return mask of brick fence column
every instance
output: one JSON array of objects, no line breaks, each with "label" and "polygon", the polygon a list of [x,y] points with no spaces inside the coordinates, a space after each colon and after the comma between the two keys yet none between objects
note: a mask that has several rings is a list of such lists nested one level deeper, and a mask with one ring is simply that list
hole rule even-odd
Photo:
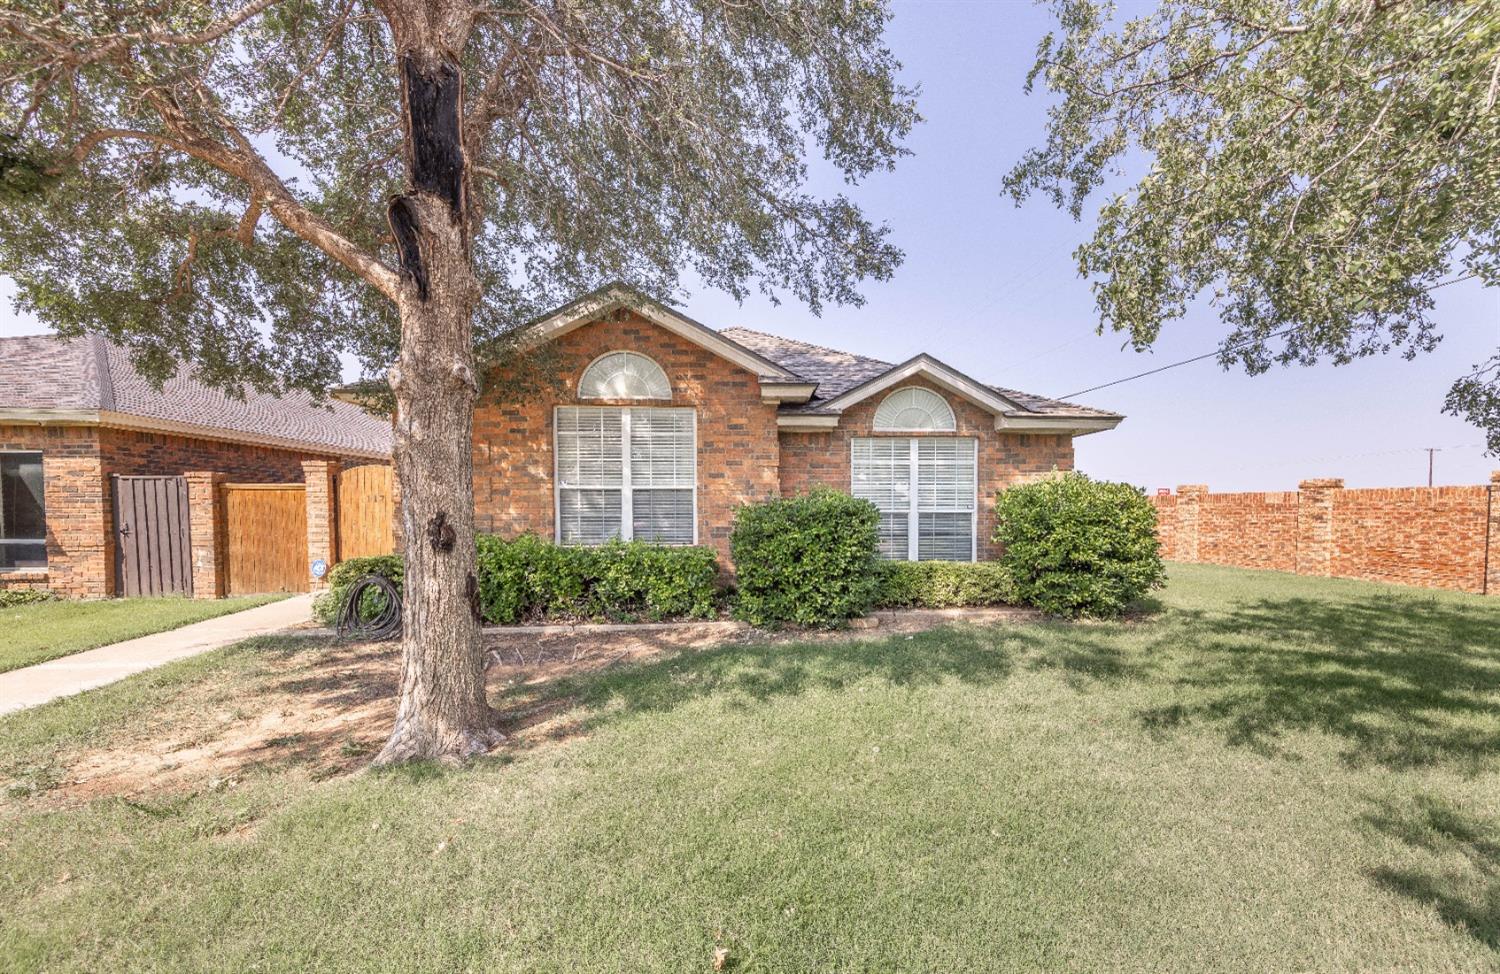
[{"label": "brick fence column", "polygon": [[1176,514],[1177,518],[1176,537],[1176,560],[1186,562],[1199,562],[1200,530],[1202,512],[1202,500],[1209,491],[1208,484],[1190,484],[1177,486]]},{"label": "brick fence column", "polygon": [[1343,489],[1344,481],[1340,478],[1320,478],[1301,481],[1299,485],[1296,574],[1327,577],[1331,575],[1333,548],[1333,511],[1335,492]]},{"label": "brick fence column", "polygon": [[[340,468],[338,461],[302,460],[307,510],[307,546],[309,571],[314,561],[322,560],[330,569],[337,559],[337,526],[335,505],[336,491],[336,478]],[[316,591],[327,587],[327,576],[321,579],[310,578],[311,589]]]},{"label": "brick fence column", "polygon": [[191,568],[194,597],[200,599],[216,599],[225,595],[223,519],[222,499],[220,487],[226,480],[225,473],[193,471],[185,473],[188,490]]},{"label": "brick fence column", "polygon": [[1485,594],[1500,596],[1500,469],[1491,473],[1489,492],[1489,510],[1487,544],[1486,548],[1487,558],[1485,586],[1483,590]]}]

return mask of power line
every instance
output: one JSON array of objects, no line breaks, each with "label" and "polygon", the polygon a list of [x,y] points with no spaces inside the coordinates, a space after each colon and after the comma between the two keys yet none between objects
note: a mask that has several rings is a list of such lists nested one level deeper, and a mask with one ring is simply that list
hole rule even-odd
[{"label": "power line", "polygon": [[1068,399],[1153,375],[1175,368],[1232,352],[1257,344],[1263,341],[1287,336],[1298,330],[1295,326],[1262,338],[1256,338],[1231,346],[1222,348],[1200,355],[1130,376],[1078,391],[1065,394],[1059,399]]},{"label": "power line", "polygon": [[[1267,336],[1251,339],[1235,345],[1218,349],[1207,353],[1130,376],[1075,392],[1068,393],[1058,398],[1067,399],[1157,374],[1174,368],[1230,353],[1267,340],[1284,337],[1301,329],[1295,326]],[[1436,283],[1424,289],[1428,292],[1475,278],[1478,273],[1471,273],[1456,278]]]}]

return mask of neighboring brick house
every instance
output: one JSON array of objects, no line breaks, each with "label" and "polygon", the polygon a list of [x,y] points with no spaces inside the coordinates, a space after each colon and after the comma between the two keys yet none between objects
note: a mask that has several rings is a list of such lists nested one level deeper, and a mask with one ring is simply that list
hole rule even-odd
[{"label": "neighboring brick house", "polygon": [[827,485],[873,500],[882,511],[882,553],[891,558],[983,559],[994,555],[992,496],[1006,485],[1073,466],[1073,437],[1116,427],[1121,415],[984,384],[923,353],[898,365],[740,328],[715,331],[621,285],[612,285],[585,296],[528,327],[522,346],[550,343],[564,371],[560,387],[519,404],[480,403],[474,423],[474,480],[478,529],[508,536],[528,532],[565,543],[596,543],[615,536],[712,545],[728,564],[728,541],[740,505]]},{"label": "neighboring brick house", "polygon": [[68,341],[50,335],[0,339],[0,588],[45,588],[71,597],[103,597],[117,591],[111,475],[176,475],[198,470],[224,473],[231,480],[262,483],[302,481],[301,460],[382,461],[390,459],[390,425],[344,402],[318,407],[304,394],[276,397],[248,392],[241,401],[180,374],[158,391],[134,371],[124,350],[95,335]]}]

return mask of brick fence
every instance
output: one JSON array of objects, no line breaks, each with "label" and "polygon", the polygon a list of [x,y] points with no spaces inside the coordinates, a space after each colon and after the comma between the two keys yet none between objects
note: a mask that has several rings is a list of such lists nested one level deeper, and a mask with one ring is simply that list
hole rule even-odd
[{"label": "brick fence", "polygon": [[1488,486],[1345,489],[1341,479],[1302,480],[1298,491],[1258,493],[1211,493],[1206,485],[1180,485],[1174,494],[1154,497],[1164,558],[1171,560],[1293,572],[1306,575],[1356,578],[1392,583],[1500,595],[1500,471],[1494,473]]}]

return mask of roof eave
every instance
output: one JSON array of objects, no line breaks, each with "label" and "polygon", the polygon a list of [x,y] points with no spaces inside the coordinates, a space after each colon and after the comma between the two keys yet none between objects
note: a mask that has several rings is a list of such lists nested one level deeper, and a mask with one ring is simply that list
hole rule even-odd
[{"label": "roof eave", "polygon": [[807,380],[782,366],[625,284],[615,283],[598,289],[521,328],[519,342],[521,348],[531,348],[554,339],[607,313],[624,308],[634,311],[663,328],[716,354],[757,375],[780,382],[804,384]]},{"label": "roof eave", "polygon": [[355,446],[249,432],[220,427],[175,421],[107,410],[48,409],[44,408],[0,408],[0,422],[24,425],[48,425],[93,426],[185,436],[192,438],[279,448],[335,456],[385,460],[390,459],[390,450],[372,450]]},{"label": "roof eave", "polygon": [[1116,428],[1123,420],[1124,416],[1051,416],[1043,414],[1016,415],[1012,414],[1000,414],[995,417],[995,427],[997,431],[1021,433],[1048,433],[1067,434],[1075,437]]}]

